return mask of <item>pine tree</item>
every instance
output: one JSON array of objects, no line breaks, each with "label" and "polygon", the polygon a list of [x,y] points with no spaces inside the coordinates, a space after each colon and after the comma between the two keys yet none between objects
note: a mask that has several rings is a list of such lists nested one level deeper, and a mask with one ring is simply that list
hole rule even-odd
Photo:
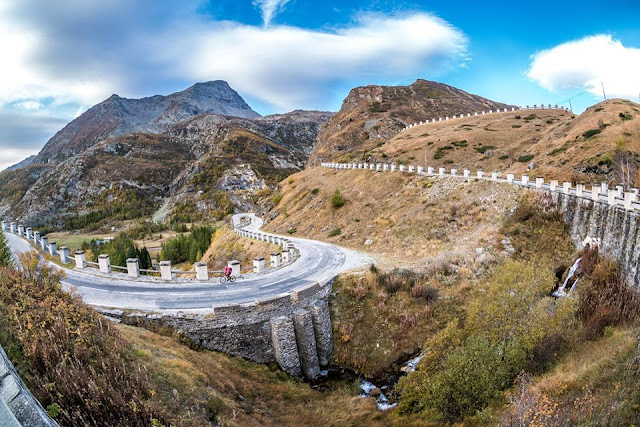
[{"label": "pine tree", "polygon": [[5,238],[4,233],[0,231],[0,267],[5,267],[9,266],[13,264],[12,257]]}]

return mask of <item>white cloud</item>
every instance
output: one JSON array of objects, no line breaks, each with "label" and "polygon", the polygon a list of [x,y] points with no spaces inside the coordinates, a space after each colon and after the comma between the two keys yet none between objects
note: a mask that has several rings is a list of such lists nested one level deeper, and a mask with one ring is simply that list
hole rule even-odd
[{"label": "white cloud", "polygon": [[463,64],[466,59],[467,38],[463,33],[443,20],[428,14],[415,14],[410,16],[394,17],[378,15],[364,15],[352,26],[331,31],[318,31],[286,26],[258,27],[229,23],[201,27],[188,35],[157,51],[165,55],[161,60],[176,67],[176,73],[198,80],[217,78],[227,80],[235,89],[281,109],[310,108],[324,101],[328,88],[333,84],[369,83],[404,80],[441,74],[454,66]]},{"label": "white cloud", "polygon": [[550,49],[539,52],[532,56],[532,62],[527,76],[548,90],[553,91],[580,89],[584,89],[597,96],[602,96],[601,82],[603,82],[608,96],[615,97],[637,98],[640,93],[640,81],[638,74],[640,67],[640,49],[632,47],[626,47],[618,40],[614,39],[609,35],[596,35],[558,45]]},{"label": "white cloud", "polygon": [[290,0],[254,0],[253,4],[261,9],[263,20],[264,25],[269,26],[274,16],[283,11],[286,4],[290,2]]},{"label": "white cloud", "polygon": [[43,107],[43,104],[37,101],[33,100],[24,100],[26,101],[22,101],[15,104],[16,107],[21,108],[27,110],[37,110]]}]

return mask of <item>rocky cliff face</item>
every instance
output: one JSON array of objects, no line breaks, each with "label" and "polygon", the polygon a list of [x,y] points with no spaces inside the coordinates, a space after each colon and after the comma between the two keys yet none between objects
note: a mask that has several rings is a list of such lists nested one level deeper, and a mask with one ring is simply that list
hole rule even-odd
[{"label": "rocky cliff face", "polygon": [[318,139],[310,158],[310,166],[325,161],[349,160],[361,157],[369,150],[387,141],[408,124],[430,117],[445,116],[506,107],[505,104],[495,102],[444,84],[425,80],[419,80],[408,86],[366,86],[352,89],[343,103],[340,111],[334,115],[318,135]]},{"label": "rocky cliff face", "polygon": [[251,109],[241,97],[224,81],[212,81],[204,83],[198,83],[183,91],[166,96],[158,95],[140,99],[128,99],[113,95],[104,101],[96,105],[71,122],[49,140],[38,155],[35,162],[40,163],[58,162],[77,154],[105,139],[133,132],[164,133],[174,125],[188,118],[206,113],[247,118],[257,118],[261,116]]}]

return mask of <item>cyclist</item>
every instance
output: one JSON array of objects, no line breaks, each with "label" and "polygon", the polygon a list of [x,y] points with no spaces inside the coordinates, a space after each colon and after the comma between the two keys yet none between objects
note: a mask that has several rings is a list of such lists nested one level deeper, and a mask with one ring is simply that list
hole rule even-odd
[{"label": "cyclist", "polygon": [[224,270],[224,276],[228,279],[229,279],[232,273],[232,268],[230,266],[226,266]]}]

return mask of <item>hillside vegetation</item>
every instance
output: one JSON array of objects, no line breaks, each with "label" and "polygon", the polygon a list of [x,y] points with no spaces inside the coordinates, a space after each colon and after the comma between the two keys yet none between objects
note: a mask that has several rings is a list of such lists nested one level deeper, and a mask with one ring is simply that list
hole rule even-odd
[{"label": "hillside vegetation", "polygon": [[481,169],[488,173],[492,171],[528,173],[533,177],[542,176],[548,180],[554,179],[588,183],[607,182],[624,185],[628,187],[638,185],[638,167],[640,163],[640,105],[627,100],[614,99],[607,102],[594,105],[578,116],[559,110],[548,110],[520,111],[465,118],[417,126],[397,134],[386,143],[364,154],[356,160],[372,160],[405,164],[425,164],[436,167]]}]

